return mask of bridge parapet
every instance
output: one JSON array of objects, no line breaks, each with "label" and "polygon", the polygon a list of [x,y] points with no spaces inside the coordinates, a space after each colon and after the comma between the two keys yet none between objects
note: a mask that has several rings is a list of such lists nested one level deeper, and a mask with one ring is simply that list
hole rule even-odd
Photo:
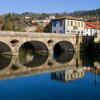
[{"label": "bridge parapet", "polygon": [[[28,37],[26,36],[30,37],[34,37],[32,38],[36,37],[34,38],[39,37],[41,38],[42,37],[49,38],[47,37],[51,38],[49,37],[54,38],[52,37],[59,38],[74,38],[77,36],[74,34],[66,34],[52,33],[44,33],[30,32],[18,32],[4,31],[0,31],[0,36],[17,36],[17,37],[19,36],[23,36]],[[79,35],[79,37],[82,37],[82,35]]]}]

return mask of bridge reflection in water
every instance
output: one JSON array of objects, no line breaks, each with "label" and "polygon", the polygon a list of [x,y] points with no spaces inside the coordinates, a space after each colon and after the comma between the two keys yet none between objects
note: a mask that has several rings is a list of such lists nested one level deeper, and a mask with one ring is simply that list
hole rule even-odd
[{"label": "bridge reflection in water", "polygon": [[65,81],[72,80],[83,77],[84,75],[84,67],[83,69],[82,64],[79,56],[76,56],[78,55],[73,53],[75,52],[63,52],[58,54],[54,54],[48,55],[44,53],[35,53],[30,50],[30,51],[25,50],[27,51],[20,53],[20,55],[18,56],[11,56],[1,55],[0,58],[0,79],[9,79],[18,77],[34,75],[45,73],[51,72],[51,79],[56,80],[60,80]]}]

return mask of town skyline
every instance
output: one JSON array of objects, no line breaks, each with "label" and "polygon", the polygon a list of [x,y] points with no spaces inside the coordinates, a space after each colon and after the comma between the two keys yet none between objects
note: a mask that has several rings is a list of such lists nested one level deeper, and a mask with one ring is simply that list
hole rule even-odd
[{"label": "town skyline", "polygon": [[75,2],[73,2],[73,0],[68,1],[64,0],[60,1],[56,0],[52,2],[51,0],[35,0],[25,1],[21,0],[20,2],[17,0],[10,1],[8,0],[9,1],[3,0],[1,0],[0,7],[0,14],[5,14],[10,12],[11,13],[19,13],[19,14],[24,12],[28,12],[41,13],[57,13],[68,12],[68,13],[76,11],[85,10],[91,10],[95,9],[100,8],[99,3],[100,5],[100,1],[98,0],[92,0],[92,3],[91,0],[87,0],[81,1],[83,0],[78,0]]}]

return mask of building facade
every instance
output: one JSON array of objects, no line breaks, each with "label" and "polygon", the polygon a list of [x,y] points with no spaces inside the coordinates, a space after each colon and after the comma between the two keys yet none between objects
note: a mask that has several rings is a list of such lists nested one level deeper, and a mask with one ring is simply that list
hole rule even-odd
[{"label": "building facade", "polygon": [[64,18],[54,19],[51,21],[52,25],[52,33],[57,33],[70,34],[84,34],[84,32],[85,22],[81,20],[74,18],[70,17],[72,18],[68,18],[66,17]]},{"label": "building facade", "polygon": [[90,36],[94,36],[97,32],[96,25],[94,23],[90,22],[85,22],[85,27],[84,31],[85,29],[84,34],[86,37],[87,35]]}]

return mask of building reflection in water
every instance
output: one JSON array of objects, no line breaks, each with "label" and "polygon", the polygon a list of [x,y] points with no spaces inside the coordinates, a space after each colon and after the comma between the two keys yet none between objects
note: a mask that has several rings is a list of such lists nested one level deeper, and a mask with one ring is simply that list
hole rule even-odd
[{"label": "building reflection in water", "polygon": [[84,68],[66,68],[65,70],[56,72],[52,72],[51,75],[51,79],[54,80],[65,82],[72,80],[78,79],[84,77]]},{"label": "building reflection in water", "polygon": [[[78,79],[84,77],[84,68],[81,66],[79,66],[79,58],[75,58],[75,63],[71,63],[73,64],[73,67],[68,67],[64,70],[61,71],[51,72],[51,79],[54,80],[65,82],[72,80]],[[72,60],[74,56],[74,52],[61,52],[63,53],[60,52],[56,54],[54,54],[54,58],[57,62],[62,63],[68,63],[72,61],[70,60]]]}]

